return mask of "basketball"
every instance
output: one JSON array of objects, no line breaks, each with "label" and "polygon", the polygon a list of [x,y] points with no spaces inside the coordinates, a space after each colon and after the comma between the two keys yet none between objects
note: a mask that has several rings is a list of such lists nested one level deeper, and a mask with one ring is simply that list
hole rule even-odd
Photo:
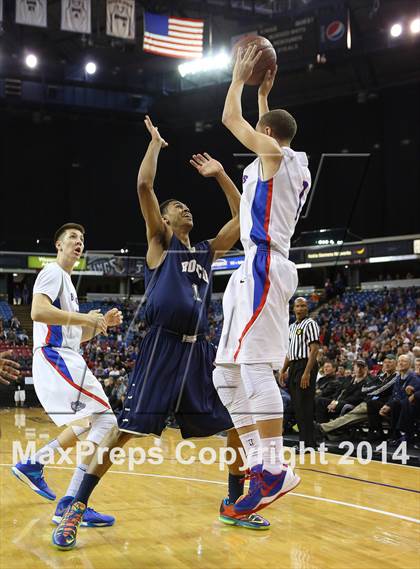
[{"label": "basketball", "polygon": [[277,60],[276,52],[270,41],[266,37],[254,35],[255,36],[247,36],[238,41],[233,48],[233,59],[236,60],[237,51],[241,48],[246,48],[250,45],[255,44],[262,53],[258,62],[257,63],[251,76],[246,83],[246,84],[251,86],[260,85],[263,80],[266,73],[270,68],[274,72]]}]

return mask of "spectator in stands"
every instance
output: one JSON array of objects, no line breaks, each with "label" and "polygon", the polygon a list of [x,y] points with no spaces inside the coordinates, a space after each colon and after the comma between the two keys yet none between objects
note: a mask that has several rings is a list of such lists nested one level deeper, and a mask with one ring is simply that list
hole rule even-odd
[{"label": "spectator in stands", "polygon": [[343,380],[346,377],[345,372],[345,367],[342,365],[338,365],[337,367],[336,378],[339,379]]},{"label": "spectator in stands", "polygon": [[411,350],[411,343],[409,339],[407,339],[409,338],[405,339],[402,345],[402,354],[403,354],[407,355],[410,359],[410,367],[414,367],[414,360],[415,358],[413,353]]},{"label": "spectator in stands", "polygon": [[22,290],[22,296],[24,306],[29,304],[29,299],[30,295],[28,287],[25,280]]},{"label": "spectator in stands", "polygon": [[26,399],[25,384],[25,382],[24,377],[20,377],[15,380],[15,389],[14,396],[15,406],[18,407],[24,407]]},{"label": "spectator in stands", "polygon": [[383,372],[372,378],[362,387],[362,396],[364,400],[347,413],[333,420],[319,425],[319,430],[321,434],[325,435],[354,424],[361,423],[367,420],[370,412],[375,412],[378,416],[378,411],[389,397],[393,388],[397,374],[396,369],[396,359],[393,354],[389,354],[383,364]]},{"label": "spectator in stands", "polygon": [[349,411],[357,405],[363,400],[362,387],[366,384],[369,377],[367,367],[364,360],[359,359],[355,362],[354,369],[354,378],[345,384],[344,388],[340,388],[331,398],[319,397],[316,403],[316,418],[318,423],[326,423],[331,419],[336,417]]},{"label": "spectator in stands", "polygon": [[343,380],[337,378],[336,371],[336,364],[330,361],[326,361],[323,366],[323,375],[318,380],[316,384],[316,392],[315,390],[316,402],[319,397],[323,398],[327,398],[331,399],[334,395],[344,387]]},{"label": "spectator in stands", "polygon": [[334,295],[334,288],[333,283],[332,283],[330,278],[327,278],[324,285],[325,297],[327,301],[331,299]]},{"label": "spectator in stands", "polygon": [[401,407],[399,417],[396,426],[397,439],[390,443],[393,444],[398,445],[404,442],[410,443],[414,442],[414,434],[415,422],[420,419],[420,380],[417,385],[417,387],[407,386],[406,390],[407,398],[401,401]]},{"label": "spectator in stands", "polygon": [[114,366],[112,366],[109,371],[109,376],[113,378],[114,379],[118,379],[120,376],[120,371]]},{"label": "spectator in stands", "polygon": [[22,301],[22,296],[20,284],[16,283],[15,282],[13,289],[13,304],[16,305],[20,305]]},{"label": "spectator in stands", "polygon": [[28,345],[29,339],[29,337],[25,329],[22,330],[18,331],[17,336],[17,337],[19,341],[22,345]]},{"label": "spectator in stands", "polygon": [[[392,393],[388,401],[383,405],[379,411],[380,417],[390,420],[392,432],[395,436],[397,429],[397,425],[401,410],[401,405],[404,400],[408,398],[408,393],[412,394],[420,388],[420,382],[415,373],[410,369],[410,359],[408,355],[404,354],[399,356],[397,368],[398,372],[393,389]],[[407,387],[410,388],[407,394]]]}]

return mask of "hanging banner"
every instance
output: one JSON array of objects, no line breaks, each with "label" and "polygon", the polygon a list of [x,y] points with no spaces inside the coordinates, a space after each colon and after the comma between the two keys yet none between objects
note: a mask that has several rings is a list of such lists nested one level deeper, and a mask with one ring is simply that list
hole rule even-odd
[{"label": "hanging banner", "polygon": [[342,5],[338,5],[323,9],[320,13],[319,19],[320,27],[320,50],[325,51],[333,49],[341,49],[346,48],[348,31],[348,16],[346,8]]},{"label": "hanging banner", "polygon": [[91,34],[91,4],[90,0],[62,0],[61,5],[61,30],[73,32]]},{"label": "hanging banner", "polygon": [[[27,257],[28,268],[33,269],[41,269],[51,263],[56,261],[56,256],[43,256],[31,255]],[[86,270],[86,258],[82,257],[76,263],[74,267],[75,270]]]},{"label": "hanging banner", "polygon": [[43,27],[47,27],[47,0],[16,0],[16,16],[15,20],[17,24],[29,25],[34,26]]},{"label": "hanging banner", "polygon": [[313,59],[317,52],[317,30],[315,17],[311,15],[310,15],[288,22],[280,22],[260,29],[259,34],[270,40],[279,57],[279,61],[287,63],[297,61],[307,61]]},{"label": "hanging banner", "polygon": [[4,21],[3,20],[3,0],[0,0],[0,22]]},{"label": "hanging banner", "polygon": [[125,277],[123,276],[142,277],[144,274],[144,258],[134,257],[118,257],[106,255],[101,256],[91,255],[87,261],[87,269],[91,271],[100,271],[106,276],[116,276]]},{"label": "hanging banner", "polygon": [[107,20],[106,33],[108,35],[124,39],[135,39],[135,0],[107,0],[106,7]]}]

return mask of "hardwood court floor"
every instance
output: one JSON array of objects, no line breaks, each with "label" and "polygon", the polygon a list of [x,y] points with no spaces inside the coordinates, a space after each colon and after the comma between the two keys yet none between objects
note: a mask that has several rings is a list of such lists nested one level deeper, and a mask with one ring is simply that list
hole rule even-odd
[{"label": "hardwood court floor", "polygon": [[[38,448],[59,431],[38,408],[16,413],[14,409],[0,411],[1,436],[0,473],[0,568],[77,568],[95,569],[156,568],[245,569],[253,567],[279,567],[283,569],[357,569],[420,568],[420,469],[381,463],[342,465],[338,455],[327,455],[328,465],[310,464],[296,465],[302,481],[297,489],[263,511],[272,524],[270,531],[258,532],[226,526],[217,520],[219,503],[226,493],[226,473],[219,470],[219,465],[181,465],[175,459],[175,448],[180,439],[178,431],[168,430],[159,442],[152,437],[134,440],[129,446],[161,446],[164,458],[162,465],[143,464],[129,473],[127,465],[114,466],[96,490],[91,504],[100,511],[114,514],[118,518],[114,527],[100,529],[80,528],[78,548],[69,552],[56,551],[50,544],[54,504],[39,497],[10,474],[13,441],[36,441]],[[64,494],[73,467],[65,466],[46,468],[47,480],[58,496]],[[224,446],[223,438],[214,437],[198,441],[198,449],[207,446],[218,449]],[[182,456],[192,456],[186,449]]]}]

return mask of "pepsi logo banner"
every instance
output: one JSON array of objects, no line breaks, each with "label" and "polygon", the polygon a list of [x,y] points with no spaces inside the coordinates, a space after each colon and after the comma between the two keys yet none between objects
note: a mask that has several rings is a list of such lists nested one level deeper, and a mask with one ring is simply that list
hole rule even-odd
[{"label": "pepsi logo banner", "polygon": [[334,21],[330,23],[327,27],[325,32],[326,38],[329,41],[335,42],[340,40],[344,36],[346,32],[346,25],[342,21],[338,20],[334,20]]},{"label": "pepsi logo banner", "polygon": [[339,49],[346,48],[347,44],[348,16],[345,7],[326,10],[320,13],[320,49],[323,51],[334,49]]}]

